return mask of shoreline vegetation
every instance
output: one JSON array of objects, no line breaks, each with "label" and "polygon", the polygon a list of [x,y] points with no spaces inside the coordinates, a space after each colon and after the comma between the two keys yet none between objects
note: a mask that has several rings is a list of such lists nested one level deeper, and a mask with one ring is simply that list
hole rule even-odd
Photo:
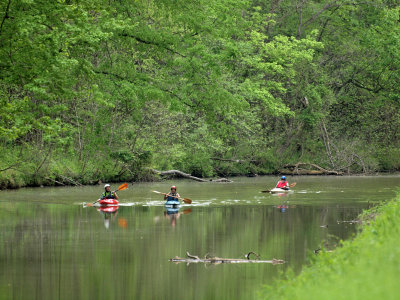
[{"label": "shoreline vegetation", "polygon": [[328,300],[347,299],[398,299],[400,295],[400,287],[398,283],[400,260],[400,247],[398,242],[400,237],[400,194],[393,200],[381,204],[363,212],[358,221],[360,228],[354,239],[344,241],[341,246],[332,251],[325,249],[320,250],[317,255],[312,254],[313,258],[310,265],[304,267],[300,274],[296,275],[291,272],[287,273],[283,279],[278,280],[272,284],[264,287],[258,294],[258,299],[324,299]]},{"label": "shoreline vegetation", "polygon": [[[178,170],[168,170],[162,171],[139,164],[133,166],[111,158],[105,161],[99,160],[88,160],[84,165],[79,161],[60,156],[51,158],[47,156],[43,158],[34,158],[32,154],[28,154],[24,160],[20,158],[15,162],[11,159],[7,166],[0,170],[0,190],[9,189],[17,189],[23,187],[64,186],[71,186],[94,185],[106,182],[112,183],[119,182],[152,182],[175,178],[192,180],[200,182],[230,182],[232,178],[240,176],[253,177],[257,176],[280,175],[306,176],[310,175],[325,176],[341,176],[345,175],[358,176],[392,174],[399,174],[395,171],[391,172],[382,170],[373,172],[347,173],[324,169],[318,165],[310,163],[301,163],[279,166],[273,169],[264,168],[250,163],[238,160],[230,160],[219,162],[218,166],[210,165],[210,173],[194,172],[194,175]],[[219,172],[223,164],[224,173]],[[7,161],[2,161],[0,164],[5,165]],[[204,167],[207,162],[202,162]]]},{"label": "shoreline vegetation", "polygon": [[70,167],[60,166],[61,162],[57,162],[50,162],[43,164],[39,167],[33,164],[18,165],[11,166],[5,170],[1,170],[0,177],[0,190],[11,189],[16,189],[24,187],[65,186],[72,186],[95,185],[107,182],[111,183],[122,182],[153,182],[166,180],[175,178],[180,179],[187,179],[199,182],[232,182],[234,177],[245,176],[250,177],[274,175],[313,176],[341,176],[345,175],[358,176],[392,174],[399,174],[396,172],[376,172],[368,174],[362,173],[340,174],[325,170],[321,172],[321,167],[314,170],[306,170],[302,169],[298,170],[288,169],[275,170],[270,172],[261,172],[257,174],[246,170],[242,172],[238,172],[227,174],[218,174],[212,177],[199,177],[177,170],[160,171],[152,168],[142,168],[134,173],[126,168],[122,167],[112,170],[105,168],[106,172],[100,172],[101,167],[88,169],[84,174],[80,173],[77,169],[74,164],[69,164]]}]

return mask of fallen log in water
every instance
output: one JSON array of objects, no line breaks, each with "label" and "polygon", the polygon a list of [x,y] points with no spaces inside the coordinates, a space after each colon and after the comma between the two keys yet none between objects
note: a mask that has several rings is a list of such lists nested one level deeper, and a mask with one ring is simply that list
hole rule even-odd
[{"label": "fallen log in water", "polygon": [[239,258],[235,259],[229,258],[211,257],[199,258],[198,256],[192,255],[187,252],[186,253],[188,258],[183,258],[177,257],[169,259],[169,261],[177,263],[183,262],[184,263],[209,263],[213,264],[230,263],[263,263],[278,264],[282,264],[286,262],[283,260],[277,259],[267,260],[253,259],[249,259],[251,253],[255,254],[259,259],[259,256],[253,252],[248,252],[250,253],[244,257],[248,257],[245,259],[241,259]]},{"label": "fallen log in water", "polygon": [[225,178],[213,179],[206,180],[206,179],[196,177],[189,174],[183,172],[179,170],[173,170],[161,171],[154,169],[149,168],[150,171],[156,174],[163,176],[179,176],[181,177],[190,179],[201,182],[233,182],[230,180]]}]

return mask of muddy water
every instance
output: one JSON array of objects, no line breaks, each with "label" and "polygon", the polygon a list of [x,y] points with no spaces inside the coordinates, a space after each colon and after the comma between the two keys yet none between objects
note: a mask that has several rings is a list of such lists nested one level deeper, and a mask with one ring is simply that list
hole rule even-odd
[{"label": "muddy water", "polygon": [[[0,223],[0,299],[252,299],[261,286],[279,277],[282,272],[290,268],[297,272],[306,264],[310,255],[323,244],[327,247],[334,247],[340,239],[348,239],[356,232],[356,225],[346,221],[351,221],[364,209],[381,201],[393,198],[400,183],[400,177],[394,176],[370,177],[289,177],[289,182],[298,182],[292,193],[279,195],[260,193],[261,190],[270,189],[276,184],[277,177],[233,178],[233,183],[201,183],[179,180],[160,183],[131,184],[128,190],[119,192],[121,204],[116,211],[102,211],[94,207],[83,207],[82,203],[95,201],[102,192],[102,187],[73,187],[24,189],[1,192],[0,205],[2,212]],[[265,260],[275,258],[287,261],[285,265],[253,264],[227,264],[215,265],[171,263],[167,260],[176,256],[185,257],[187,252],[202,257],[206,254],[229,258],[243,258],[245,254],[251,251],[258,253]],[[177,210],[169,210],[164,207],[162,198],[152,190],[167,192],[171,184],[177,185],[181,196],[192,199],[192,205],[183,205]]]}]

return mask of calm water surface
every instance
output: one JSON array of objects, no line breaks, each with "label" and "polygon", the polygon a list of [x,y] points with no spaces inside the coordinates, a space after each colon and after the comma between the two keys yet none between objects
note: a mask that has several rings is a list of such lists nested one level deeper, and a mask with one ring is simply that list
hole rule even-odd
[{"label": "calm water surface", "polygon": [[[2,212],[0,223],[0,299],[253,299],[260,287],[279,277],[281,273],[289,268],[299,272],[306,263],[313,250],[319,248],[322,242],[327,247],[334,247],[338,240],[350,238],[356,231],[355,225],[344,221],[353,220],[364,209],[381,201],[393,198],[400,181],[399,176],[381,176],[377,177],[289,177],[290,182],[297,182],[294,192],[286,195],[273,195],[259,192],[274,187],[278,177],[234,178],[234,183],[201,183],[180,180],[160,183],[131,184],[128,190],[119,192],[121,206],[114,212],[103,212],[94,207],[83,207],[82,203],[95,201],[103,190],[102,186],[22,189],[15,191],[1,191],[0,205]],[[172,263],[167,260],[176,256],[185,257],[187,252],[203,257],[207,254],[228,258],[243,258],[246,253],[253,251],[266,260],[274,258],[287,260],[285,265],[255,264],[225,264],[215,265]],[[177,185],[180,196],[193,199],[192,205],[182,205],[177,213],[169,211],[164,207],[162,198],[152,190],[167,192],[172,184]]]}]

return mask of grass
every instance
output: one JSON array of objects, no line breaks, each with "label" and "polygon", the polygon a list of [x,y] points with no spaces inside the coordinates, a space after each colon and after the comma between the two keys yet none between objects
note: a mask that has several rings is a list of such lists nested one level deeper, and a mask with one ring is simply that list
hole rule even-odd
[{"label": "grass", "polygon": [[385,204],[364,213],[361,217],[363,221],[362,231],[358,234],[354,240],[345,241],[342,246],[333,252],[321,252],[310,266],[305,267],[301,273],[297,276],[290,274],[283,280],[278,281],[271,286],[265,286],[259,295],[260,299],[380,299],[400,299],[400,285],[398,281],[400,273],[400,195],[397,198]]}]

